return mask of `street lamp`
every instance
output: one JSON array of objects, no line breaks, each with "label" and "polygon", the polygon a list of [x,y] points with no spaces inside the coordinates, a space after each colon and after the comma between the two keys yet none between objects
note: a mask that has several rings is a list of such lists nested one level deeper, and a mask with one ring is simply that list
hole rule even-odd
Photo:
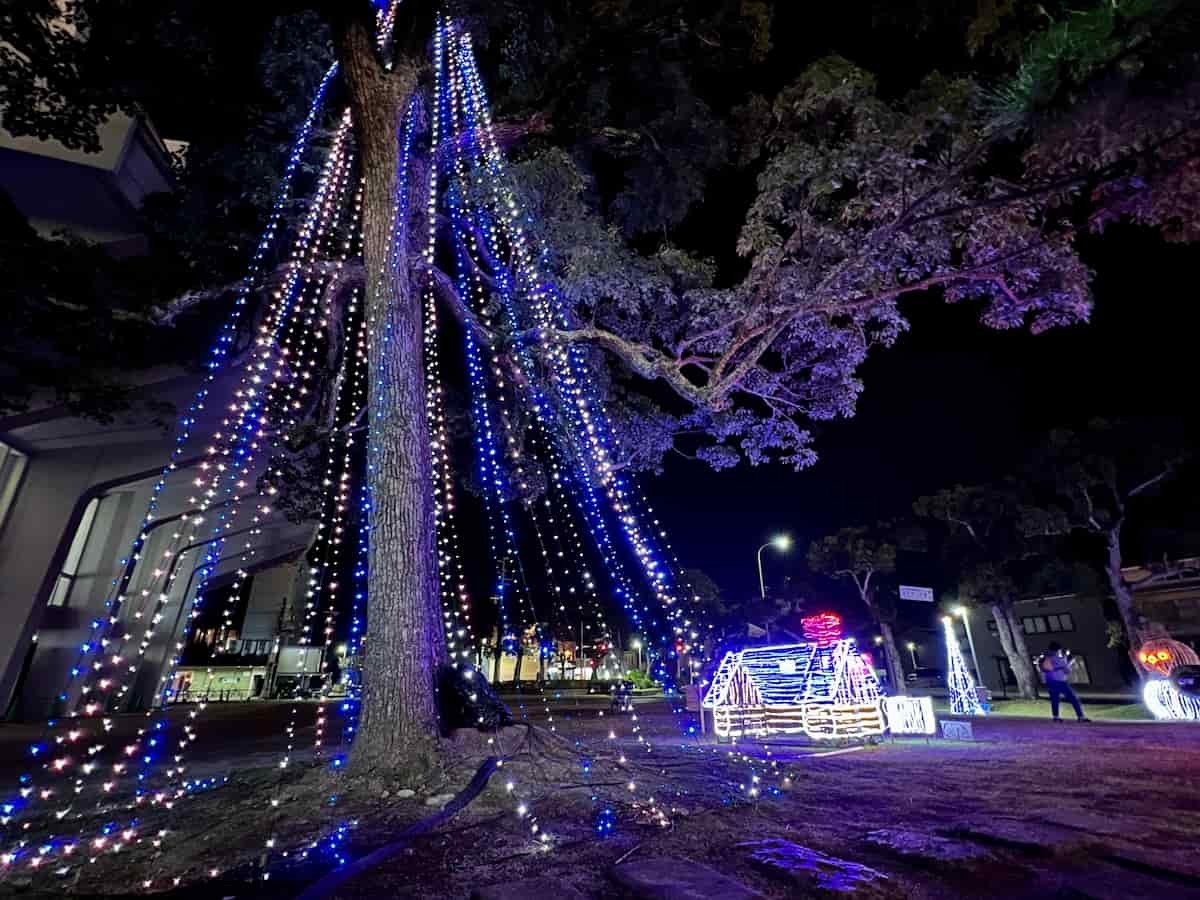
[{"label": "street lamp", "polygon": [[781,553],[787,552],[790,548],[792,544],[792,540],[790,536],[786,534],[780,534],[775,536],[758,548],[757,557],[758,572],[760,584],[760,595],[762,600],[766,601],[765,584],[762,563],[762,551],[769,547],[773,547]]},{"label": "street lamp", "polygon": [[634,639],[631,643],[631,647],[637,651],[637,667],[640,672],[642,669],[642,643],[640,639]]},{"label": "street lamp", "polygon": [[915,652],[916,648],[916,644],[912,641],[906,642],[906,648],[909,650],[914,670],[918,667],[917,657]]},{"label": "street lamp", "polygon": [[953,608],[952,612],[963,620],[964,626],[975,671],[976,680],[982,683],[982,674],[979,665],[970,624],[968,607],[960,605]]}]

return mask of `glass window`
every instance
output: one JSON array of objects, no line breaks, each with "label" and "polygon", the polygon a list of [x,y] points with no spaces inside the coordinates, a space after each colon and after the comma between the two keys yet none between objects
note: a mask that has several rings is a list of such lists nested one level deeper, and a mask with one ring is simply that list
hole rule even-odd
[{"label": "glass window", "polygon": [[28,462],[28,456],[0,441],[0,530],[3,528],[15,499],[18,488]]},{"label": "glass window", "polygon": [[1074,630],[1072,617],[1068,614],[1055,614],[1046,617],[1049,632],[1062,632]]},{"label": "glass window", "polygon": [[1090,684],[1091,680],[1085,657],[1081,655],[1074,654],[1069,658],[1070,664],[1070,668],[1068,674],[1068,682],[1078,684]]},{"label": "glass window", "polygon": [[1047,629],[1047,621],[1045,617],[1039,616],[1033,617],[1025,617],[1022,622],[1022,627],[1026,634],[1033,634],[1046,633]]},{"label": "glass window", "polygon": [[78,571],[79,565],[88,541],[100,502],[100,498],[91,498],[85,508],[72,540],[61,570],[47,604],[54,606],[67,606]]}]

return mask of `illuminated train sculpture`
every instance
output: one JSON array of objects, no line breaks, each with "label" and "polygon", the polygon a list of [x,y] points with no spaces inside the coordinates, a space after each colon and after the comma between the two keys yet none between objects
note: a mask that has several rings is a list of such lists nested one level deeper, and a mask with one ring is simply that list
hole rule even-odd
[{"label": "illuminated train sculpture", "polygon": [[841,619],[829,613],[803,619],[804,643],[750,648],[725,654],[703,701],[704,709],[712,711],[715,734],[727,738],[802,733],[815,740],[850,739],[881,735],[885,729],[879,684],[870,665],[858,653],[853,639],[841,637]]}]

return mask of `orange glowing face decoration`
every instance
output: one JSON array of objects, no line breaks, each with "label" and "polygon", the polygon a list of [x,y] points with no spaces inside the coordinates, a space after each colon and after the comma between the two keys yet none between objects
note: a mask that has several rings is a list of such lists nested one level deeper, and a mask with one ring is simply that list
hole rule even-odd
[{"label": "orange glowing face decoration", "polygon": [[1169,638],[1154,638],[1145,642],[1137,652],[1136,657],[1138,663],[1147,673],[1168,677],[1175,668],[1185,665],[1200,665],[1200,657],[1190,646]]}]

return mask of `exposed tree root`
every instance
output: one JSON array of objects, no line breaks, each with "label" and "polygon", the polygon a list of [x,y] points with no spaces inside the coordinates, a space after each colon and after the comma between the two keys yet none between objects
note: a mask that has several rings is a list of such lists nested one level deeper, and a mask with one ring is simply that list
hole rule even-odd
[{"label": "exposed tree root", "polygon": [[415,838],[432,830],[462,810],[483,792],[502,759],[494,756],[486,759],[480,766],[471,782],[438,812],[415,823],[407,828],[393,841],[348,865],[332,872],[311,885],[298,896],[296,900],[320,900],[329,896],[344,883],[384,862],[408,846]]}]

